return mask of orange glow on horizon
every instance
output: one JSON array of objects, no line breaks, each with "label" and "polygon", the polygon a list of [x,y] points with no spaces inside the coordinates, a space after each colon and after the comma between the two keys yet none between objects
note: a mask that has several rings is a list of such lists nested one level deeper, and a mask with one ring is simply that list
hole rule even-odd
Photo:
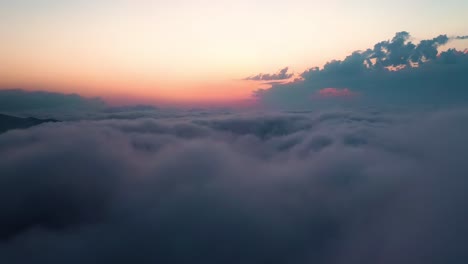
[{"label": "orange glow on horizon", "polygon": [[17,88],[32,91],[38,90],[70,94],[75,93],[85,97],[99,97],[111,104],[127,104],[136,103],[174,105],[192,104],[195,105],[229,105],[249,102],[253,101],[252,92],[260,87],[261,83],[248,81],[236,80],[193,81],[183,80],[178,81],[172,80],[153,82],[149,80],[114,79],[113,81],[106,81],[96,78],[92,78],[85,79],[78,76],[66,76],[66,78],[46,78],[46,82],[35,80],[34,76],[20,76],[22,81],[4,76],[0,76],[0,89],[8,89]]}]

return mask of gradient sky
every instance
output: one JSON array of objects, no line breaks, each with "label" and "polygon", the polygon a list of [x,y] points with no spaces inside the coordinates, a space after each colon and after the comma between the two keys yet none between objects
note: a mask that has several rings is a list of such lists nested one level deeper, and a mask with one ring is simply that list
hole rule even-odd
[{"label": "gradient sky", "polygon": [[352,51],[369,47],[381,40],[391,38],[395,32],[404,30],[410,32],[416,41],[444,34],[449,36],[466,35],[468,31],[466,16],[468,12],[468,0],[427,1],[418,0],[408,1],[384,1],[372,0],[350,1],[341,0],[329,1],[292,0],[288,1],[244,0],[231,1],[221,0],[173,0],[169,1],[129,0],[77,1],[43,0],[22,0],[10,1],[0,0],[0,39],[0,87],[80,93],[86,96],[101,96],[112,102],[223,102],[247,99],[260,83],[240,80],[254,74],[275,72],[288,65],[293,72],[301,72],[310,67],[323,64],[330,59],[341,59]]}]

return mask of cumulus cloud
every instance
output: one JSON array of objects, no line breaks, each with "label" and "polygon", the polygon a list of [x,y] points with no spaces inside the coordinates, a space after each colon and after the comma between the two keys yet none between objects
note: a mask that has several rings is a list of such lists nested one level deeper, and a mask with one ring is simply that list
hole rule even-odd
[{"label": "cumulus cloud", "polygon": [[438,52],[438,48],[448,42],[449,38],[445,35],[441,35],[434,38],[414,43],[410,41],[410,34],[406,32],[399,32],[391,40],[379,42],[372,48],[362,51],[356,51],[342,60],[334,60],[325,64],[323,68],[315,67],[303,72],[300,78],[290,83],[284,84],[275,84],[269,89],[261,89],[255,92],[260,101],[268,105],[291,107],[311,107],[320,102],[311,102],[309,98],[324,88],[347,89],[351,92],[361,94],[357,100],[378,104],[387,103],[410,104],[443,104],[464,103],[468,101],[468,92],[465,88],[468,81],[468,53],[452,49],[442,52]]},{"label": "cumulus cloud", "polygon": [[468,110],[462,109],[437,112],[358,110],[343,109],[331,111],[211,115],[188,118],[152,118],[51,123],[25,130],[10,131],[0,135],[0,263],[7,263],[236,263],[447,263],[466,262],[468,258],[464,241],[468,235],[465,224],[468,219],[467,200],[468,166],[465,160],[468,149],[466,141]]},{"label": "cumulus cloud", "polygon": [[291,78],[293,75],[293,73],[288,73],[289,69],[288,67],[285,67],[278,72],[274,74],[265,74],[261,73],[257,75],[252,76],[245,78],[245,80],[264,81],[284,80]]}]

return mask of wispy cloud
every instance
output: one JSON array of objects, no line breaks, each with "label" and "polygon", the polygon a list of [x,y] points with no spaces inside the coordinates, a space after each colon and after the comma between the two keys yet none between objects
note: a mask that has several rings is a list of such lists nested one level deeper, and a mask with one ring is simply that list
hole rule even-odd
[{"label": "wispy cloud", "polygon": [[293,75],[293,73],[288,73],[289,69],[290,68],[286,67],[274,74],[265,74],[261,73],[256,75],[245,78],[245,80],[264,81],[284,80],[287,79],[291,78]]}]

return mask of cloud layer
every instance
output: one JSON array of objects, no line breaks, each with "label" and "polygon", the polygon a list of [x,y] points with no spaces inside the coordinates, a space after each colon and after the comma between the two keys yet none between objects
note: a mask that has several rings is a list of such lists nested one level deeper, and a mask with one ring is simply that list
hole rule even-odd
[{"label": "cloud layer", "polygon": [[466,187],[468,183],[468,146],[466,142],[468,110],[459,109],[439,112],[411,112],[367,110],[343,110],[295,113],[243,114],[210,115],[194,118],[179,118],[87,121],[52,123],[25,130],[10,131],[0,135],[0,262],[9,263],[297,263],[463,263],[468,260],[466,248],[468,209]]}]

